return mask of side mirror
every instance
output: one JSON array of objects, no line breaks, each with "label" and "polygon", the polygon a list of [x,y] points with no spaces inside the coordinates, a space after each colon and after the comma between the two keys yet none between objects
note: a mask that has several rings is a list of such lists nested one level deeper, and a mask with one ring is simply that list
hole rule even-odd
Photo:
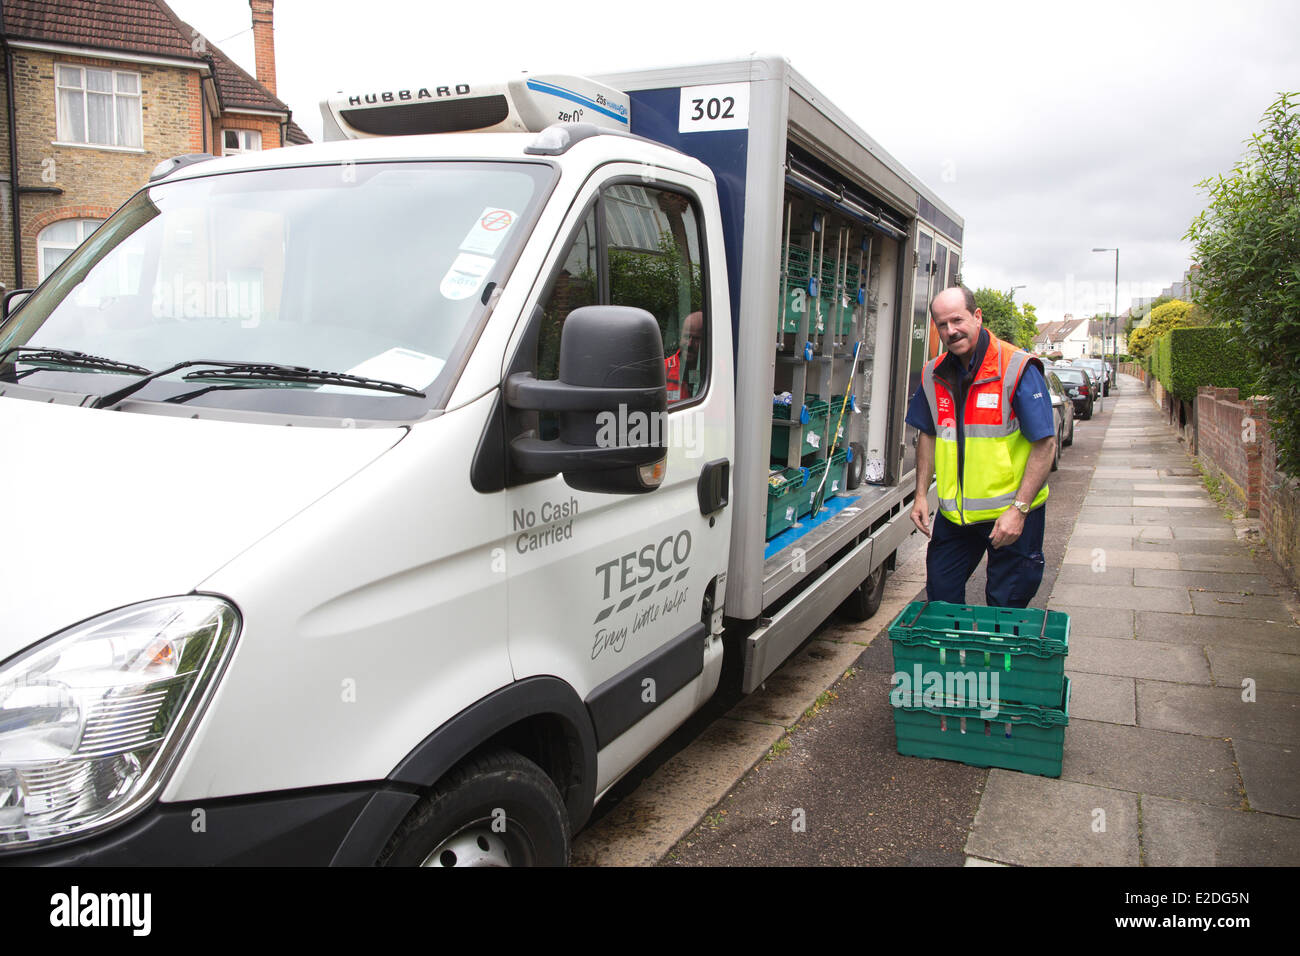
[{"label": "side mirror", "polygon": [[577,490],[630,494],[653,491],[663,480],[666,469],[666,378],[661,331],[655,318],[645,310],[619,306],[586,306],[572,311],[565,320],[561,336],[558,380],[538,380],[531,372],[508,376],[505,387],[505,404],[517,410],[559,413],[559,438],[548,441],[529,434],[511,440],[510,452],[514,466],[530,476],[563,473],[566,483]]},{"label": "side mirror", "polygon": [[0,307],[0,324],[8,320],[11,314],[17,311],[28,296],[32,293],[35,289],[17,289],[4,294],[2,307]]}]

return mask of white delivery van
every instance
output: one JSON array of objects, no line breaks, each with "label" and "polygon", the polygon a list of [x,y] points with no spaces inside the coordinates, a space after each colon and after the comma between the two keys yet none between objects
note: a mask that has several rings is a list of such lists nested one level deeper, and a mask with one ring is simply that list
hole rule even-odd
[{"label": "white delivery van", "polygon": [[22,302],[12,297],[0,335],[0,499],[7,505],[6,545],[0,552],[0,861],[18,863],[560,864],[598,797],[716,692],[725,666],[752,691],[838,606],[861,619],[874,612],[896,548],[909,533],[914,473],[903,408],[931,345],[926,301],[958,274],[963,221],[779,58],[587,78],[557,76],[353,91],[323,103],[328,142],[222,159],[183,157],[169,163]]}]

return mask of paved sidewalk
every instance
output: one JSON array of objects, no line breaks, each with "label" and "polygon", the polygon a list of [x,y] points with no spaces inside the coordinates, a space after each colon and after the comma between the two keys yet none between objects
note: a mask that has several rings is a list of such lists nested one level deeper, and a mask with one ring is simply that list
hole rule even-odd
[{"label": "paved sidewalk", "polygon": [[1191,461],[1137,381],[1123,376],[1122,391],[1047,606],[1071,614],[1070,652],[1066,662],[1073,686],[1062,776],[1057,780],[1000,770],[990,771],[965,847],[969,865],[987,861],[1026,865],[1297,865],[1300,853],[1300,606],[1265,548],[1240,540],[1234,525],[1208,496]]}]

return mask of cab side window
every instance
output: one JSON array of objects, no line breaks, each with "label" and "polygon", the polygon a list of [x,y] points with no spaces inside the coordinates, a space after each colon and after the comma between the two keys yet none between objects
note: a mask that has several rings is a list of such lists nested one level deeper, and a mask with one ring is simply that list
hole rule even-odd
[{"label": "cab side window", "polygon": [[600,293],[596,210],[594,207],[585,218],[565,255],[542,305],[543,317],[538,342],[537,378],[552,380],[557,379],[560,348],[560,338],[565,318],[574,309],[600,303]]},{"label": "cab side window", "polygon": [[691,201],[685,194],[638,184],[618,184],[607,187],[603,199],[608,262],[610,304],[643,308],[657,319],[663,338],[669,405],[687,401],[703,392],[708,360],[699,220]]},{"label": "cab side window", "polygon": [[558,376],[559,344],[564,320],[572,309],[597,303],[643,308],[654,316],[662,332],[669,406],[693,399],[704,391],[709,361],[700,221],[695,205],[684,193],[637,183],[617,183],[606,187],[574,237],[542,304],[543,318],[538,341],[537,376],[550,380]]}]

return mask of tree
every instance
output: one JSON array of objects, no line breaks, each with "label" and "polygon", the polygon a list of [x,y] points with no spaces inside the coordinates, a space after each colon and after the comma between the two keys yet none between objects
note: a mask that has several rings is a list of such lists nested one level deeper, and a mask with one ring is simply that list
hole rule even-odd
[{"label": "tree", "polygon": [[1150,325],[1134,329],[1129,339],[1129,351],[1141,358],[1146,355],[1154,341],[1173,328],[1181,327],[1188,324],[1188,317],[1194,307],[1191,303],[1175,299],[1166,299],[1163,304],[1153,308],[1150,313]]},{"label": "tree", "polygon": [[1208,192],[1209,206],[1194,218],[1184,238],[1192,242],[1194,257],[1200,269],[1194,298],[1228,326],[1259,366],[1258,389],[1271,397],[1274,439],[1278,448],[1278,467],[1300,477],[1300,350],[1294,346],[1300,331],[1300,93],[1282,93],[1262,116],[1263,128],[1247,141],[1246,154],[1229,176],[1217,175],[1198,184]]},{"label": "tree", "polygon": [[1022,306],[1020,330],[1015,344],[1028,351],[1032,351],[1034,340],[1037,335],[1038,320],[1035,306],[1027,302]]},{"label": "tree", "polygon": [[1010,296],[997,290],[986,288],[975,290],[976,305],[982,312],[982,323],[998,338],[1028,350],[1032,349],[1034,337],[1037,333],[1036,320],[1032,305],[1026,304],[1024,314],[1019,310]]}]

